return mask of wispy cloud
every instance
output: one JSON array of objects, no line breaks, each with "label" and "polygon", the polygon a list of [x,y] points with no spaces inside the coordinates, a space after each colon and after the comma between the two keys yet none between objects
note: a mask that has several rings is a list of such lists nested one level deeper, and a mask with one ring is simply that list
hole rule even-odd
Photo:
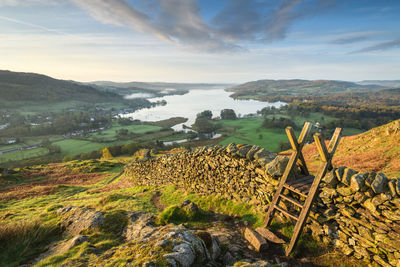
[{"label": "wispy cloud", "polygon": [[61,3],[61,1],[59,0],[0,0],[0,7],[13,6],[26,6],[45,5],[57,5]]},{"label": "wispy cloud", "polygon": [[159,0],[151,2],[156,6],[152,12],[144,12],[122,0],[90,0],[86,1],[76,0],[70,0],[85,10],[94,18],[104,23],[130,27],[135,30],[144,33],[149,33],[167,42],[200,50],[219,52],[220,51],[232,51],[245,50],[238,45],[239,41],[271,41],[284,39],[289,28],[298,19],[317,14],[325,5],[333,0],[285,0],[273,3],[263,0],[235,0],[229,1],[226,7],[222,9],[210,23],[206,23],[200,14],[198,0]]},{"label": "wispy cloud", "polygon": [[395,40],[386,42],[384,42],[380,43],[376,45],[366,47],[352,52],[350,53],[363,53],[377,51],[383,51],[396,48],[400,48],[400,39]]},{"label": "wispy cloud", "polygon": [[0,16],[0,20],[4,20],[6,21],[15,23],[33,28],[38,29],[49,32],[53,33],[62,34],[67,34],[67,33],[54,29],[49,28],[39,25],[15,19],[3,16]]},{"label": "wispy cloud", "polygon": [[333,39],[329,43],[342,45],[345,44],[350,44],[367,40],[377,35],[379,33],[375,32],[370,31],[366,32],[355,32],[343,34],[338,35],[333,37]]}]

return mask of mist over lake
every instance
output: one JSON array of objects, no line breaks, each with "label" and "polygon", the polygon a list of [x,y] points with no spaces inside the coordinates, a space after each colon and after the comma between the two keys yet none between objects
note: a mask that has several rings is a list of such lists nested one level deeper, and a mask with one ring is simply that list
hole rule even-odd
[{"label": "mist over lake", "polygon": [[[158,106],[147,109],[142,109],[130,114],[121,114],[122,117],[128,117],[144,121],[155,121],[167,119],[173,117],[184,117],[190,119],[184,124],[189,126],[193,124],[198,113],[205,110],[211,110],[213,114],[213,117],[219,116],[222,109],[234,109],[237,115],[243,115],[255,113],[265,107],[273,106],[278,108],[286,104],[283,102],[277,102],[271,103],[252,100],[236,100],[228,96],[233,92],[227,92],[222,88],[211,89],[200,89],[190,90],[186,95],[173,95],[148,99],[153,102],[164,100],[168,103],[164,106]],[[174,126],[175,130],[182,130],[182,125]]]}]

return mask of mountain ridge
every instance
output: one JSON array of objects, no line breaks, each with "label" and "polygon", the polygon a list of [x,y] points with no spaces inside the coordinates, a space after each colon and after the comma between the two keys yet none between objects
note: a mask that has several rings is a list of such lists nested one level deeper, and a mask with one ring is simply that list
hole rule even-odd
[{"label": "mountain ridge", "polygon": [[103,92],[89,85],[83,85],[73,81],[56,79],[46,75],[26,72],[15,72],[7,70],[0,70],[0,94],[2,99],[6,101],[10,101],[47,102],[61,102],[71,100],[77,100],[85,102],[117,100],[121,98],[116,94],[107,92]]}]

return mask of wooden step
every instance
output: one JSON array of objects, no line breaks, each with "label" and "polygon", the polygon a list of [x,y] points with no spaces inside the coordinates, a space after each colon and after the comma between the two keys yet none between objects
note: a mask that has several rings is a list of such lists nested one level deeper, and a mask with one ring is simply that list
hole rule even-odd
[{"label": "wooden step", "polygon": [[275,205],[275,209],[279,210],[279,211],[293,219],[297,221],[298,221],[298,216],[295,215],[285,210],[281,207],[279,205]]},{"label": "wooden step", "polygon": [[280,197],[284,199],[301,208],[303,207],[303,204],[296,200],[291,197],[287,196],[283,194],[281,194]]},{"label": "wooden step", "polygon": [[298,180],[297,179],[295,180],[289,181],[284,184],[284,187],[304,197],[307,197],[309,191],[314,180],[314,176],[307,176],[302,178]]}]

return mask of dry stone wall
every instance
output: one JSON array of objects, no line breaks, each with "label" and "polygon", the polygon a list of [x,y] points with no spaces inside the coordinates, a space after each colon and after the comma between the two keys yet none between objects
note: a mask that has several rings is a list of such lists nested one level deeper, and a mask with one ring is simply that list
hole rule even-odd
[{"label": "dry stone wall", "polygon": [[[365,259],[383,266],[400,266],[400,179],[389,179],[382,173],[360,173],[347,167],[340,167],[334,169],[325,176],[320,187],[320,192],[316,200],[309,217],[306,228],[316,238],[325,243],[332,244],[340,249],[347,255],[351,255],[359,259]],[[186,151],[156,158],[147,158],[133,163],[125,168],[125,175],[135,185],[168,185],[172,184],[190,191],[202,194],[218,196],[253,204],[261,213],[265,211],[278,185],[280,178],[288,161],[286,157],[278,156],[257,146],[231,144],[227,146],[199,147],[192,151]],[[294,212],[296,208],[287,204],[286,208]]]}]

